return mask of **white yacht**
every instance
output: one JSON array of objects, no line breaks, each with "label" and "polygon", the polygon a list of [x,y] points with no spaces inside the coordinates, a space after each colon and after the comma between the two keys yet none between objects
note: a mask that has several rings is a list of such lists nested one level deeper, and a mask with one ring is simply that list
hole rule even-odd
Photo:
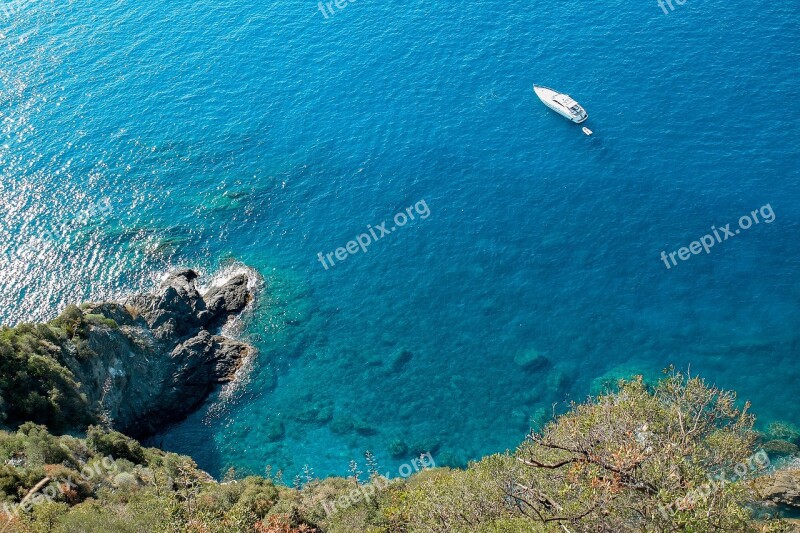
[{"label": "white yacht", "polygon": [[583,123],[588,117],[588,115],[581,105],[565,93],[560,93],[552,89],[534,84],[533,91],[545,105],[558,113],[576,123]]}]

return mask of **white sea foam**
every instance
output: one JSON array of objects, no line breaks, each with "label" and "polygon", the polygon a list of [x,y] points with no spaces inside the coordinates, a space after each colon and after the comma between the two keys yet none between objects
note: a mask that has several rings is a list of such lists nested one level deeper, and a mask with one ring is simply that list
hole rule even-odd
[{"label": "white sea foam", "polygon": [[[234,261],[225,266],[210,276],[202,276],[198,285],[198,291],[204,296],[211,288],[222,286],[235,277],[244,274],[248,280],[247,286],[253,295],[253,299],[242,312],[236,315],[223,326],[221,333],[226,336],[233,338],[241,339],[243,331],[243,326],[255,307],[258,297],[264,286],[264,279],[257,270],[240,262]],[[244,390],[249,384],[256,352],[254,347],[242,363],[231,381],[223,385],[220,390],[218,400],[208,411],[208,416],[213,416],[223,409],[225,404],[238,392]]]},{"label": "white sea foam", "polygon": [[[258,297],[264,286],[264,280],[260,273],[255,269],[237,261],[232,261],[211,275],[197,269],[198,277],[196,284],[199,293],[204,297],[213,287],[220,287],[238,275],[246,274],[248,281],[247,286],[253,296],[252,300],[239,314],[234,316],[222,327],[221,334],[227,337],[247,341],[242,337],[244,325],[255,307]],[[228,402],[240,391],[245,390],[250,381],[256,351],[254,347],[242,363],[231,381],[225,384],[220,388],[219,395],[206,413],[206,421],[216,418],[222,414]],[[180,267],[172,267],[158,275],[159,283],[164,281]]]},{"label": "white sea foam", "polygon": [[235,277],[243,274],[247,276],[248,281],[247,286],[253,296],[252,300],[242,312],[236,315],[223,326],[221,334],[232,337],[237,337],[241,334],[242,330],[243,319],[250,315],[255,306],[258,296],[263,289],[264,281],[262,277],[258,271],[240,262],[232,262],[210,276],[200,276],[200,281],[197,287],[200,294],[204,296],[212,287],[220,287]]},{"label": "white sea foam", "polygon": [[204,296],[211,288],[222,286],[236,276],[243,274],[247,276],[248,280],[248,288],[252,291],[258,290],[263,282],[262,277],[258,271],[240,262],[232,262],[206,279],[202,275],[201,280],[206,282],[198,285],[198,291]]}]

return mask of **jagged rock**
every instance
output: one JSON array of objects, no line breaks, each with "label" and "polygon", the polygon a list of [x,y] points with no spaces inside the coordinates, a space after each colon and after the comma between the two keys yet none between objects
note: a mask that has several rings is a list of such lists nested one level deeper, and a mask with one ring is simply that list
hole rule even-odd
[{"label": "jagged rock", "polygon": [[252,297],[248,288],[248,278],[244,275],[239,275],[232,278],[222,286],[212,287],[206,294],[203,299],[207,308],[212,315],[216,315],[220,313],[233,313],[237,312],[245,307]]},{"label": "jagged rock", "polygon": [[108,320],[94,320],[81,341],[94,357],[77,357],[78,350],[66,345],[62,350],[62,360],[75,375],[88,402],[112,422],[115,429],[135,437],[150,435],[169,423],[182,419],[198,407],[218,384],[230,381],[253,348],[247,344],[219,335],[216,330],[234,315],[241,312],[253,298],[245,275],[237,275],[221,286],[211,289],[204,298],[194,285],[198,274],[186,268],[171,274],[160,284],[157,292],[132,296],[122,303],[94,303],[82,305],[81,312],[85,315],[97,315]]},{"label": "jagged rock", "polygon": [[767,476],[764,476],[756,480],[756,486],[760,495],[763,500],[774,504],[790,506],[800,509],[800,470],[794,469],[789,470],[779,470]]}]

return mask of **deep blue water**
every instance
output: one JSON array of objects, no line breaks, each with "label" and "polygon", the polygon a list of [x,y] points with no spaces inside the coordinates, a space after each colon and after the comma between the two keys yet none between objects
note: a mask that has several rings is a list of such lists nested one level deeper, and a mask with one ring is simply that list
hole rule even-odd
[{"label": "deep blue water", "polygon": [[[268,463],[294,477],[306,463],[319,475],[346,472],[349,460],[371,449],[386,469],[430,448],[438,464],[456,464],[518,445],[531,422],[595,391],[604,377],[657,372],[672,363],[750,398],[762,420],[800,421],[800,204],[800,75],[800,4],[759,0],[689,0],[665,16],[655,1],[430,3],[359,0],[325,19],[312,0],[281,2],[19,2],[0,4],[0,320],[7,324],[50,318],[68,302],[117,296],[152,286],[169,267],[194,266],[208,275],[244,262],[264,277],[265,290],[241,333],[261,349],[243,383],[152,442],[193,457],[215,475],[231,467],[260,474]],[[317,259],[378,224],[422,200],[430,212],[327,271]],[[659,254],[672,252],[768,204],[775,216],[667,270]],[[538,103],[530,89],[534,82],[570,92],[589,112],[592,137]],[[539,352],[551,365],[519,366],[520,359]]]}]

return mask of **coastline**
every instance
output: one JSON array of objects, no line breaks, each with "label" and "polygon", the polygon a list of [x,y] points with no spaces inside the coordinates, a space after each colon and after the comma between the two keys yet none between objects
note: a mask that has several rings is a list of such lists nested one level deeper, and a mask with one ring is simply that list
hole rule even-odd
[{"label": "coastline", "polygon": [[[791,520],[774,521],[773,515],[800,511],[800,431],[788,424],[771,426],[768,435],[754,431],[755,416],[735,406],[736,394],[671,369],[658,384],[620,376],[589,400],[532,431],[515,451],[482,457],[459,469],[437,464],[435,449],[418,451],[390,482],[375,456],[367,450],[363,466],[352,458],[349,477],[316,477],[309,466],[290,483],[280,471],[266,470],[266,476],[242,476],[232,467],[220,481],[198,467],[193,458],[143,446],[137,441],[192,413],[215,389],[232,383],[256,348],[229,336],[265,287],[256,270],[234,264],[198,286],[198,273],[186,268],[167,273],[156,289],[115,301],[68,306],[54,321],[0,329],[4,376],[12,363],[51,364],[27,396],[1,391],[0,414],[15,432],[0,431],[0,448],[10,454],[3,467],[19,496],[1,503],[0,528],[27,533],[56,505],[66,518],[75,513],[76,521],[101,520],[98,532],[131,519],[127,501],[140,493],[176,510],[166,516],[136,516],[158,530],[190,530],[202,523],[228,531],[308,533],[370,531],[421,531],[431,528],[428,508],[434,509],[444,531],[471,532],[475,522],[510,531],[552,531],[534,528],[535,521],[561,520],[565,509],[553,499],[566,498],[574,526],[589,519],[617,530],[640,521],[669,528],[686,521],[702,524],[706,513],[723,516],[723,530],[789,532]],[[49,386],[60,387],[45,409],[25,410],[27,404]],[[570,465],[574,479],[565,493],[558,469]],[[90,505],[94,498],[114,510],[103,518]],[[542,358],[536,351],[519,358],[519,364],[534,364]],[[613,519],[596,509],[618,506]],[[532,494],[551,502],[538,509]],[[542,496],[539,486],[550,487],[551,495]],[[515,505],[494,504],[511,498]],[[209,503],[228,499],[236,504]],[[631,505],[642,507],[627,515]],[[388,529],[371,529],[389,523]]]},{"label": "coastline", "polygon": [[28,356],[48,366],[31,383],[18,383],[19,393],[6,395],[1,418],[12,424],[30,421],[46,424],[53,429],[84,432],[89,424],[99,424],[137,438],[146,437],[189,415],[219,386],[230,383],[256,348],[232,337],[237,328],[231,325],[256,298],[259,282],[254,270],[240,267],[221,277],[215,276],[201,294],[196,285],[197,273],[189,268],[167,273],[154,291],[132,295],[118,302],[87,303],[69,306],[55,319],[45,324],[25,324],[2,330],[18,354],[17,361],[6,362],[10,374],[15,364],[26,365]]}]

